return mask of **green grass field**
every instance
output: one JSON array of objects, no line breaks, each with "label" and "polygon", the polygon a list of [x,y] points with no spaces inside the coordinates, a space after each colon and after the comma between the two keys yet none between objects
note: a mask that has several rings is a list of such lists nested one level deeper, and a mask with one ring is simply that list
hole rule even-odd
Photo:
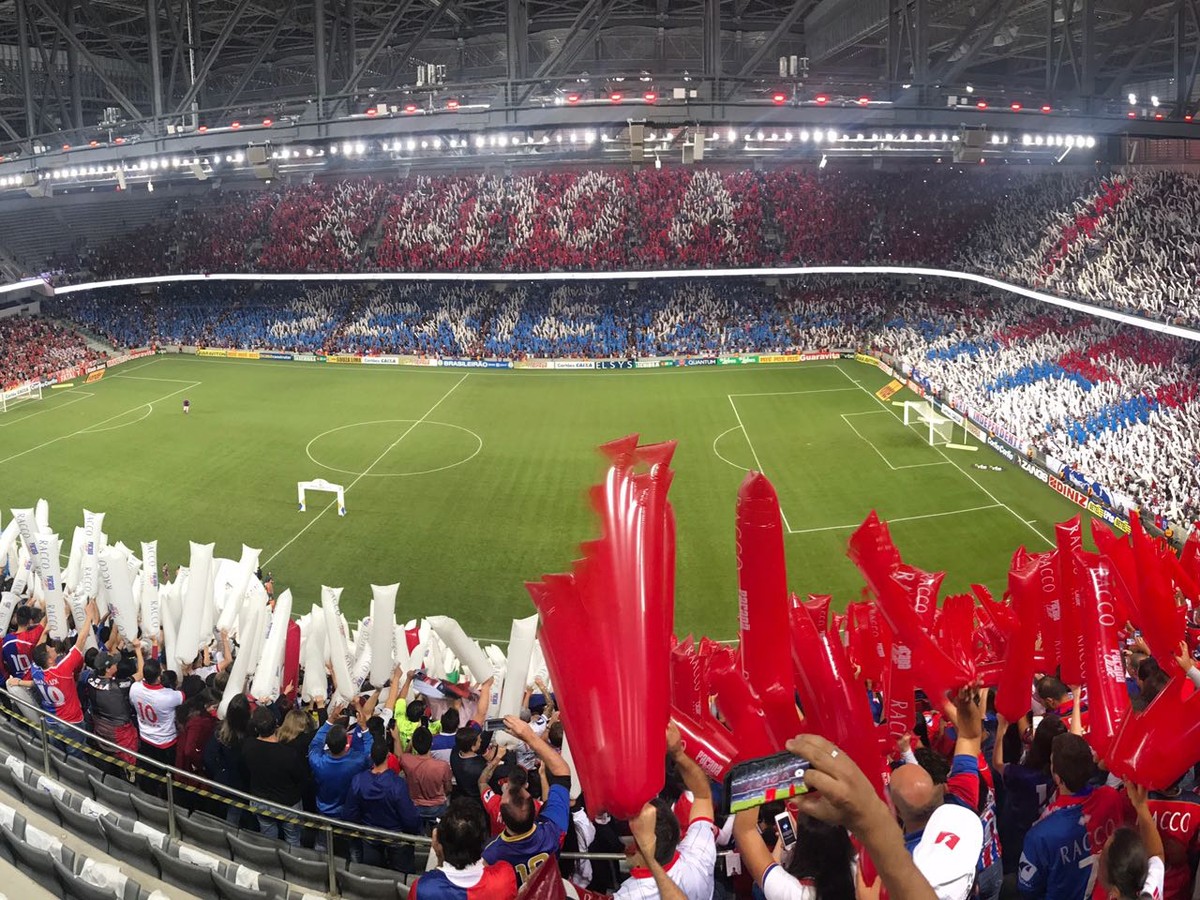
[{"label": "green grass field", "polygon": [[[291,587],[301,612],[317,598],[321,583],[344,586],[343,609],[354,618],[369,608],[369,584],[400,581],[400,620],[434,612],[454,615],[475,637],[507,638],[510,618],[533,611],[522,582],[567,567],[580,541],[594,536],[598,525],[585,503],[585,489],[602,475],[596,444],[635,431],[648,441],[678,440],[672,497],[678,521],[677,630],[732,638],[737,626],[734,514],[736,491],[746,469],[761,466],[778,490],[787,528],[789,583],[796,592],[833,593],[838,608],[858,597],[863,582],[845,556],[847,536],[873,507],[890,522],[906,562],[948,572],[946,591],[961,592],[976,580],[1002,592],[1009,559],[1017,545],[1046,550],[1057,522],[1079,510],[987,448],[974,452],[935,449],[872,394],[888,380],[877,369],[852,361],[792,365],[596,372],[495,371],[341,366],[164,356],[112,370],[98,383],[54,391],[0,416],[0,467],[5,510],[49,500],[52,524],[67,546],[84,508],[106,512],[109,541],[159,540],[159,561],[187,564],[187,541],[216,542],[217,556],[238,558],[241,542],[263,548],[262,561],[279,588]],[[348,516],[339,519],[328,494],[310,494],[307,513],[297,512],[295,482],[320,477],[346,485]],[[185,396],[193,405],[189,417],[180,410]],[[979,461],[1004,470],[974,470]]]}]

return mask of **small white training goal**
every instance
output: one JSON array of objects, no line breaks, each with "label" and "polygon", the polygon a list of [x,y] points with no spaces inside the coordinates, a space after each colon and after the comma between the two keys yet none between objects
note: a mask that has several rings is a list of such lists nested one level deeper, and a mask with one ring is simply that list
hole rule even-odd
[{"label": "small white training goal", "polygon": [[43,399],[42,384],[39,382],[23,385],[8,391],[0,392],[0,413],[6,412],[15,406],[25,402]]},{"label": "small white training goal", "polygon": [[335,493],[337,496],[338,516],[346,516],[346,509],[344,496],[345,488],[341,485],[331,483],[321,478],[310,481],[298,482],[298,504],[300,512],[306,512],[307,507],[306,500],[307,491],[314,491]]},{"label": "small white training goal", "polygon": [[[904,425],[916,428],[924,436],[931,447],[939,447],[944,446],[951,449],[974,450],[978,449],[967,441],[965,426],[941,414],[927,401],[904,401]],[[961,439],[956,441],[955,428],[961,429]]]}]

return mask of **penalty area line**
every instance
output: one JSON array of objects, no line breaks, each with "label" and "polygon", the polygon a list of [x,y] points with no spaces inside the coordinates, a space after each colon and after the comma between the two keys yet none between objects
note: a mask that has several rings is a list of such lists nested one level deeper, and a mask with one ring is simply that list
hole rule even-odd
[{"label": "penalty area line", "polygon": [[[427,410],[423,416],[416,420],[393,442],[343,490],[343,496],[348,493],[377,465],[419,425],[427,420],[440,405],[468,378],[470,373],[466,373]],[[295,535],[263,562],[262,566],[268,565],[304,534],[332,508],[338,503],[336,498],[322,509]]]},{"label": "penalty area line", "polygon": [[[893,523],[913,521],[944,517],[976,512],[986,510],[1002,508],[1003,504],[996,503],[987,505],[938,513],[898,518],[889,517],[883,520],[889,525]],[[821,527],[792,531],[793,534],[803,534],[841,530],[851,530],[859,528],[863,523],[854,523],[856,524]]]}]

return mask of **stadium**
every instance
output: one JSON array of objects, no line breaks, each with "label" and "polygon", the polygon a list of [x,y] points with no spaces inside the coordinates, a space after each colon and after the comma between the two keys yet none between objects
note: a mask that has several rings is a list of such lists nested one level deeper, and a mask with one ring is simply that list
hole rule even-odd
[{"label": "stadium", "polygon": [[1200,406],[1200,6],[1181,0],[575,0],[554,4],[516,0],[15,0],[0,4],[0,654],[0,895],[16,898],[684,898],[1190,900],[1200,886]]}]

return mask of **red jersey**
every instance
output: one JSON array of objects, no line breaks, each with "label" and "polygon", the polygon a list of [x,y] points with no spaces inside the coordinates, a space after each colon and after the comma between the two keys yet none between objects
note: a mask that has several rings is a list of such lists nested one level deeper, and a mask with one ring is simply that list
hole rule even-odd
[{"label": "red jersey", "polygon": [[39,642],[45,626],[40,624],[22,632],[10,633],[4,637],[2,653],[5,667],[9,674],[19,679],[24,679],[28,677],[31,661],[32,648]]},{"label": "red jersey", "polygon": [[1189,900],[1192,896],[1192,886],[1195,863],[1200,854],[1200,796],[1189,790],[1173,798],[1158,792],[1151,793],[1149,807],[1165,848],[1164,900]]},{"label": "red jersey", "polygon": [[43,670],[31,666],[30,675],[46,702],[54,704],[55,715],[67,722],[74,723],[82,722],[83,714],[78,695],[77,677],[83,666],[84,661],[83,656],[78,647],[72,647],[68,653],[59,657],[54,665]]},{"label": "red jersey", "polygon": [[[491,829],[491,835],[494,839],[502,833],[505,827],[501,816],[502,796],[489,790],[482,795],[482,801],[489,818]],[[543,805],[542,801],[534,799],[535,816],[539,814]]]}]

